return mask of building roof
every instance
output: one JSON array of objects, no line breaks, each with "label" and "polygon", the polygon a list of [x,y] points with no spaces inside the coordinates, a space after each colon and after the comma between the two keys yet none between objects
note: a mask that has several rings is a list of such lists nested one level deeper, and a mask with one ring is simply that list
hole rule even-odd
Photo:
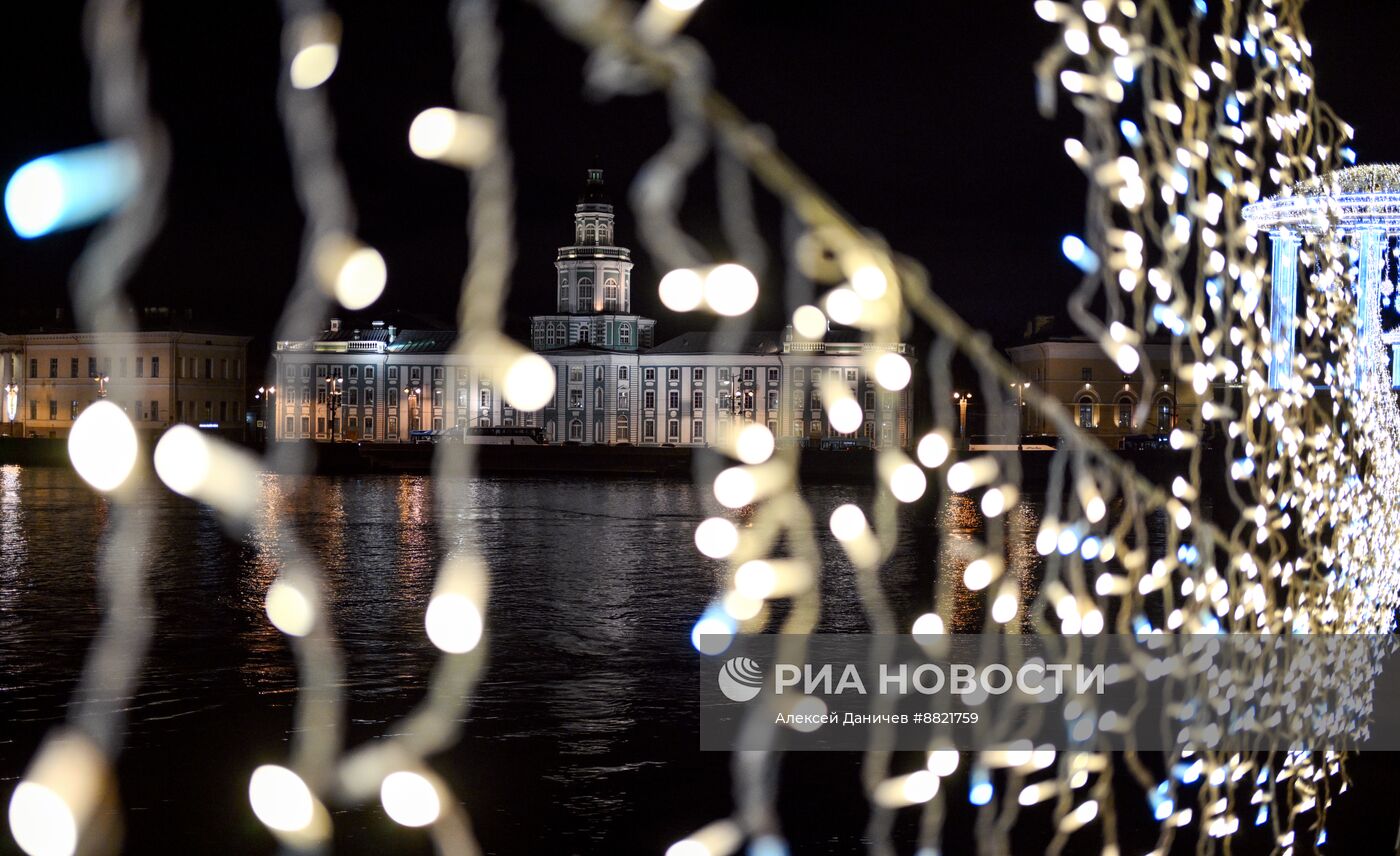
[{"label": "building roof", "polygon": [[387,353],[444,353],[451,349],[457,337],[457,332],[452,330],[399,330],[386,348]]},{"label": "building roof", "polygon": [[767,355],[780,353],[782,338],[780,333],[772,331],[759,331],[746,334],[735,343],[734,337],[704,332],[691,332],[675,337],[647,350],[646,354],[719,354],[730,353],[750,355]]}]

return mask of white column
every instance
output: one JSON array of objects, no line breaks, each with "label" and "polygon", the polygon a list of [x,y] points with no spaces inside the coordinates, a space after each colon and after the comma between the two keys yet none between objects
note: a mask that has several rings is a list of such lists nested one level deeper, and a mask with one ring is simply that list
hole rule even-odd
[{"label": "white column", "polygon": [[1294,350],[1294,329],[1296,325],[1296,299],[1298,272],[1299,237],[1294,233],[1283,231],[1271,235],[1272,248],[1270,332],[1271,350],[1269,368],[1269,384],[1272,389],[1282,389],[1291,375]]}]

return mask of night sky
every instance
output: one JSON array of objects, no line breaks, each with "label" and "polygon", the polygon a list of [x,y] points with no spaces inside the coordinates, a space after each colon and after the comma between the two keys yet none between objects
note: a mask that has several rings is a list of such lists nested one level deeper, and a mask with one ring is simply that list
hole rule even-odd
[{"label": "night sky", "polygon": [[[827,2],[823,0],[707,0],[687,30],[713,54],[720,87],[753,119],[774,129],[781,146],[849,213],[931,268],[937,292],[973,323],[1009,343],[1032,315],[1060,308],[1076,276],[1058,254],[1059,237],[1081,224],[1084,180],[1063,154],[1060,141],[1078,127],[1066,104],[1059,120],[1045,121],[1035,111],[1032,65],[1057,30],[1034,17],[1029,0]],[[174,167],[167,225],[133,283],[137,303],[192,310],[194,327],[268,334],[293,277],[301,229],[275,106],[280,20],[275,2],[210,3],[148,2],[146,28],[155,103],[173,135]],[[461,172],[414,158],[406,143],[409,122],[424,107],[450,103],[452,54],[444,2],[332,3],[346,21],[341,63],[329,85],[338,120],[340,147],[360,215],[361,235],[386,256],[389,288],[370,316],[397,311],[450,320],[466,260],[466,184]],[[551,308],[554,249],[571,238],[571,212],[587,167],[603,166],[618,203],[637,168],[666,138],[664,105],[659,95],[592,104],[581,95],[582,51],[556,34],[532,4],[506,0],[503,17],[510,140],[516,155],[520,256],[509,307],[517,334],[526,315]],[[0,102],[6,121],[0,140],[0,173],[5,177],[31,157],[93,141],[77,2],[6,3],[0,30]],[[1400,21],[1400,4],[1378,0],[1311,4],[1307,17],[1321,95],[1357,127],[1360,161],[1400,160],[1400,128],[1393,105],[1400,78],[1389,35]],[[88,230],[23,242],[0,225],[0,331],[15,332],[52,319]],[[664,310],[655,296],[657,273],[636,245],[634,309],[661,319],[661,339],[697,325]],[[716,251],[713,185],[707,168],[692,180],[684,221]],[[758,323],[781,325],[774,275]],[[631,211],[619,206],[620,241],[632,243]],[[761,212],[776,238],[777,206],[764,196]]]}]

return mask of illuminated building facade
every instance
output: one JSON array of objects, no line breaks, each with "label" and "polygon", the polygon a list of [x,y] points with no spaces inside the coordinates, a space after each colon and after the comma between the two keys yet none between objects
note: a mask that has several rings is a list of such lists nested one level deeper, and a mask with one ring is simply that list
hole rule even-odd
[{"label": "illuminated building facade", "polygon": [[108,334],[80,333],[43,333],[0,336],[0,368],[4,392],[0,402],[0,432],[15,436],[66,437],[81,410],[102,396],[123,408],[138,432],[155,434],[177,422],[186,422],[236,438],[243,437],[247,407],[247,337],[193,332],[131,332]]},{"label": "illuminated building facade", "polygon": [[[536,412],[510,409],[490,372],[451,357],[453,331],[402,330],[376,321],[366,329],[347,329],[335,320],[316,341],[276,343],[276,396],[270,400],[276,439],[409,441],[413,431],[486,426],[536,427],[554,443],[702,446],[718,444],[741,424],[766,424],[776,437],[806,440],[857,437],[877,447],[910,445],[910,390],[893,393],[877,387],[869,366],[885,350],[908,354],[905,344],[871,345],[853,331],[832,330],[820,343],[795,337],[791,331],[748,334],[742,341],[725,343],[705,333],[688,333],[653,346],[655,320],[631,313],[631,251],[614,243],[614,212],[604,197],[601,170],[590,170],[585,192],[575,209],[574,244],[557,251],[553,313],[530,318],[530,345],[555,368],[555,400]],[[845,382],[864,409],[864,422],[853,436],[834,432],[821,405],[822,380]]]},{"label": "illuminated building facade", "polygon": [[[1184,429],[1196,427],[1198,401],[1193,389],[1175,383],[1170,364],[1170,347],[1166,343],[1148,342],[1140,347],[1154,373],[1153,385],[1145,391],[1142,368],[1127,375],[1105,352],[1100,344],[1082,335],[1055,335],[1053,319],[1041,318],[1032,324],[1027,343],[1007,349],[1011,360],[1025,380],[1051,396],[1070,413],[1078,427],[1114,445],[1126,435],[1164,435],[1179,426]],[[1021,409],[1022,434],[1047,435],[1056,433],[1044,416],[1023,404],[1025,397],[1012,388],[1009,396]],[[1145,395],[1147,410],[1138,410]]]}]

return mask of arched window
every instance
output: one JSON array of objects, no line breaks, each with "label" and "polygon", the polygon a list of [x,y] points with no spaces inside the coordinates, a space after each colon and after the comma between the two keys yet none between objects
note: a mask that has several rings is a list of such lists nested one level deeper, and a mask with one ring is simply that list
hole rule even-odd
[{"label": "arched window", "polygon": [[1094,406],[1093,399],[1087,396],[1083,396],[1078,399],[1078,421],[1079,427],[1087,429],[1094,427]]},{"label": "arched window", "polygon": [[585,277],[578,280],[578,308],[580,312],[589,312],[594,310],[594,292],[592,282],[590,278]]},{"label": "arched window", "polygon": [[560,285],[559,292],[559,310],[566,312],[570,310],[570,293],[568,284],[565,282]]},{"label": "arched window", "polygon": [[1131,398],[1127,396],[1122,396],[1117,403],[1117,426],[1120,428],[1127,428],[1131,427],[1132,423],[1134,404]]},{"label": "arched window", "polygon": [[625,346],[630,345],[631,339],[631,334],[630,325],[623,323],[618,328],[619,344]]},{"label": "arched window", "polygon": [[609,278],[605,280],[605,289],[604,296],[606,309],[610,311],[616,311],[618,294],[617,280],[614,278]]},{"label": "arched window", "polygon": [[594,387],[593,405],[595,409],[601,409],[603,406],[603,391],[601,387]]},{"label": "arched window", "polygon": [[1165,432],[1173,427],[1175,422],[1174,415],[1174,407],[1171,399],[1165,396],[1158,399],[1156,408],[1157,416],[1157,427],[1160,432]]},{"label": "arched window", "polygon": [[582,424],[580,420],[574,419],[569,424],[569,440],[574,441],[582,441]]},{"label": "arched window", "polygon": [[578,334],[578,344],[589,344],[591,341],[591,328],[585,325],[579,327]]},{"label": "arched window", "polygon": [[616,439],[619,441],[630,441],[630,427],[627,415],[620,415],[617,417],[616,432]]},{"label": "arched window", "polygon": [[587,224],[585,231],[585,244],[595,244],[597,241],[597,231],[595,225],[591,222]]}]

